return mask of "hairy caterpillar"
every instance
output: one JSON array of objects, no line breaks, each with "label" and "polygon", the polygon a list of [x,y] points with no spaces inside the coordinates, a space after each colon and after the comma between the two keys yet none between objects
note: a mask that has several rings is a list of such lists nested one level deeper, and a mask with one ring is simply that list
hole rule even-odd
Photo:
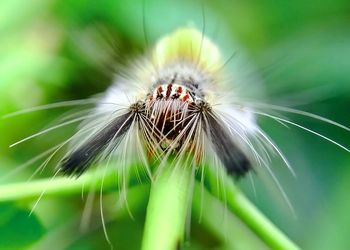
[{"label": "hairy caterpillar", "polygon": [[[93,103],[97,105],[87,115],[74,117],[62,123],[30,136],[11,145],[13,146],[51,131],[79,121],[83,121],[78,130],[72,137],[29,161],[23,167],[39,159],[49,155],[48,159],[39,167],[35,174],[45,167],[55,154],[65,146],[70,144],[70,148],[58,164],[58,171],[68,175],[79,176],[93,164],[106,161],[120,173],[122,181],[126,181],[128,168],[133,162],[142,162],[145,171],[152,180],[158,167],[162,167],[170,158],[174,165],[185,157],[188,165],[200,171],[205,171],[201,166],[205,164],[213,168],[223,168],[230,174],[238,178],[243,176],[253,169],[256,173],[261,170],[266,171],[276,184],[286,202],[291,206],[287,197],[269,165],[271,156],[276,153],[293,174],[293,170],[282,152],[263,130],[257,125],[256,116],[268,117],[282,124],[295,126],[324,139],[349,152],[349,149],[333,140],[311,129],[302,126],[265,110],[279,111],[306,116],[328,123],[349,131],[347,127],[323,117],[303,111],[243,99],[232,86],[233,79],[228,75],[218,47],[201,32],[193,28],[181,28],[159,40],[150,53],[132,63],[129,68],[117,76],[114,83],[102,98],[53,104],[31,109],[32,111],[63,106],[70,106]],[[20,114],[24,112],[20,111],[11,115]],[[240,86],[244,89],[250,86]]]},{"label": "hairy caterpillar", "polygon": [[[251,167],[250,156],[246,149],[249,138],[255,127],[254,116],[248,110],[232,108],[232,115],[225,117],[215,106],[221,92],[222,68],[223,63],[218,50],[215,45],[198,31],[191,28],[182,28],[160,40],[155,47],[151,55],[151,59],[145,59],[141,67],[132,70],[128,79],[118,78],[94,112],[94,121],[89,121],[82,127],[82,131],[89,130],[93,127],[93,131],[72,149],[60,163],[60,168],[63,173],[81,175],[96,159],[104,160],[112,154],[118,155],[118,146],[123,140],[127,141],[134,136],[135,143],[141,145],[134,154],[139,155],[146,167],[150,164],[146,163],[153,157],[159,165],[170,156],[174,157],[174,162],[190,151],[198,167],[204,157],[217,157],[230,174],[239,177],[247,173]],[[130,103],[124,96],[128,96],[135,101]],[[101,121],[95,120],[101,112]],[[107,107],[103,103],[114,103]]]}]

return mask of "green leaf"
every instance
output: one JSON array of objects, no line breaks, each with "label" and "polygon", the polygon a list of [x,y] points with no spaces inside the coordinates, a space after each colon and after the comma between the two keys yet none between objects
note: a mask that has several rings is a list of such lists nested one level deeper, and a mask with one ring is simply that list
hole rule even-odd
[{"label": "green leaf", "polygon": [[11,249],[23,249],[27,247],[31,244],[35,242],[42,237],[45,232],[45,230],[35,214],[30,215],[30,211],[26,209],[17,207],[10,203],[4,203],[0,205],[0,247],[2,250]]}]

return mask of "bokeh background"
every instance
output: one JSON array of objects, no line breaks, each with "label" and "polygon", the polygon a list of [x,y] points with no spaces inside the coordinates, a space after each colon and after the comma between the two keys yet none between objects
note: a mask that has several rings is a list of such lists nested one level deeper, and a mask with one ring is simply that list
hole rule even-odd
[{"label": "bokeh background", "polygon": [[[350,2],[345,0],[324,0],[316,2],[298,0],[292,1],[175,1],[145,0],[144,9],[141,1],[103,0],[99,1],[77,0],[60,1],[56,0],[1,0],[0,5],[0,116],[26,108],[55,102],[87,98],[107,89],[119,67],[147,49],[160,37],[179,27],[191,25],[201,30],[205,22],[205,33],[221,46],[224,55],[228,58],[233,52],[245,58],[242,63],[235,63],[236,57],[229,61],[233,70],[245,80],[241,87],[249,92],[263,92],[267,102],[310,111],[350,127]],[[257,207],[303,249],[348,249],[350,245],[349,233],[350,221],[350,154],[336,146],[314,135],[293,127],[287,128],[266,119],[258,119],[261,125],[276,142],[285,154],[297,174],[296,179],[279,163],[271,167],[285,189],[294,207],[296,216],[283,206],[276,195],[270,195],[264,185],[256,178],[257,194],[253,192],[247,183],[241,182],[243,190]],[[19,201],[0,205],[0,249],[38,249],[48,243],[53,244],[51,249],[101,249],[101,244],[106,245],[101,227],[80,235],[76,229],[73,241],[64,228],[75,228],[79,223],[85,202],[78,197],[42,199],[34,215],[27,217],[33,202]],[[51,125],[69,109],[63,108],[30,113],[0,121],[0,166],[1,184],[27,180],[41,163],[37,163],[25,169],[9,175],[15,169],[26,161],[46,150],[74,131],[74,125],[58,130],[13,148],[8,145]],[[147,199],[140,194],[146,191],[141,188],[131,196],[140,203],[133,221],[124,210],[108,227],[120,249],[137,249],[142,233],[143,217]],[[288,118],[323,134],[350,148],[350,133],[343,130],[316,120],[295,115],[283,114]],[[52,166],[36,177],[41,178],[53,176]],[[196,249],[210,249],[210,245],[198,244]],[[92,221],[101,219],[97,215]]]}]

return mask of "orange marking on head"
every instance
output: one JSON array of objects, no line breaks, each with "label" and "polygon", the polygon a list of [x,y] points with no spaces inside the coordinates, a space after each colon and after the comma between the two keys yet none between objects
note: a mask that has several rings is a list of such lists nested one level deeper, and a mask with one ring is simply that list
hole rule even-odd
[{"label": "orange marking on head", "polygon": [[181,99],[184,101],[184,102],[188,100],[190,97],[188,93]]}]

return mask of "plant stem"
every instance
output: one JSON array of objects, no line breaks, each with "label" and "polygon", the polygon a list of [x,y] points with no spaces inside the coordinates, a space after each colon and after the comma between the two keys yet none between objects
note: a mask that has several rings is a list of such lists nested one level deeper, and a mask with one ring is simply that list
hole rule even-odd
[{"label": "plant stem", "polygon": [[233,186],[233,182],[227,186],[227,201],[229,206],[234,213],[240,218],[269,246],[273,249],[282,249],[287,250],[298,249],[300,248],[296,245],[282,232],[257,209],[246,197]]},{"label": "plant stem", "polygon": [[33,199],[38,198],[43,192],[46,198],[48,196],[63,195],[71,195],[82,192],[82,188],[89,190],[95,189],[97,192],[99,189],[103,179],[104,187],[104,191],[113,188],[118,188],[117,179],[115,175],[115,170],[108,170],[107,172],[103,171],[94,172],[85,174],[79,178],[56,177],[51,179],[45,179],[19,183],[0,185],[0,202],[4,202],[17,200],[22,199]]},{"label": "plant stem", "polygon": [[191,167],[182,166],[175,169],[171,169],[171,164],[168,168],[164,168],[152,184],[148,206],[142,245],[142,250],[172,250],[177,249],[184,238],[186,219],[186,217],[190,203],[189,198],[193,191],[191,185],[193,180],[191,171]]},{"label": "plant stem", "polygon": [[[220,174],[223,178],[225,197],[221,197],[217,194],[213,194],[217,197],[219,197],[225,202],[227,202],[229,209],[238,217],[258,236],[264,241],[266,245],[273,249],[294,250],[301,249],[294,243],[282,232],[269,220],[242,194],[239,190],[235,185],[231,177],[224,173]],[[211,181],[213,184],[213,177]]]},{"label": "plant stem", "polygon": [[203,184],[197,181],[194,186],[194,192],[192,206],[193,226],[198,225],[202,228],[205,228],[204,232],[208,232],[215,237],[213,241],[215,245],[211,245],[212,249],[267,249],[266,244],[235,215],[231,212],[223,202],[211,194],[207,189],[203,188]]}]

